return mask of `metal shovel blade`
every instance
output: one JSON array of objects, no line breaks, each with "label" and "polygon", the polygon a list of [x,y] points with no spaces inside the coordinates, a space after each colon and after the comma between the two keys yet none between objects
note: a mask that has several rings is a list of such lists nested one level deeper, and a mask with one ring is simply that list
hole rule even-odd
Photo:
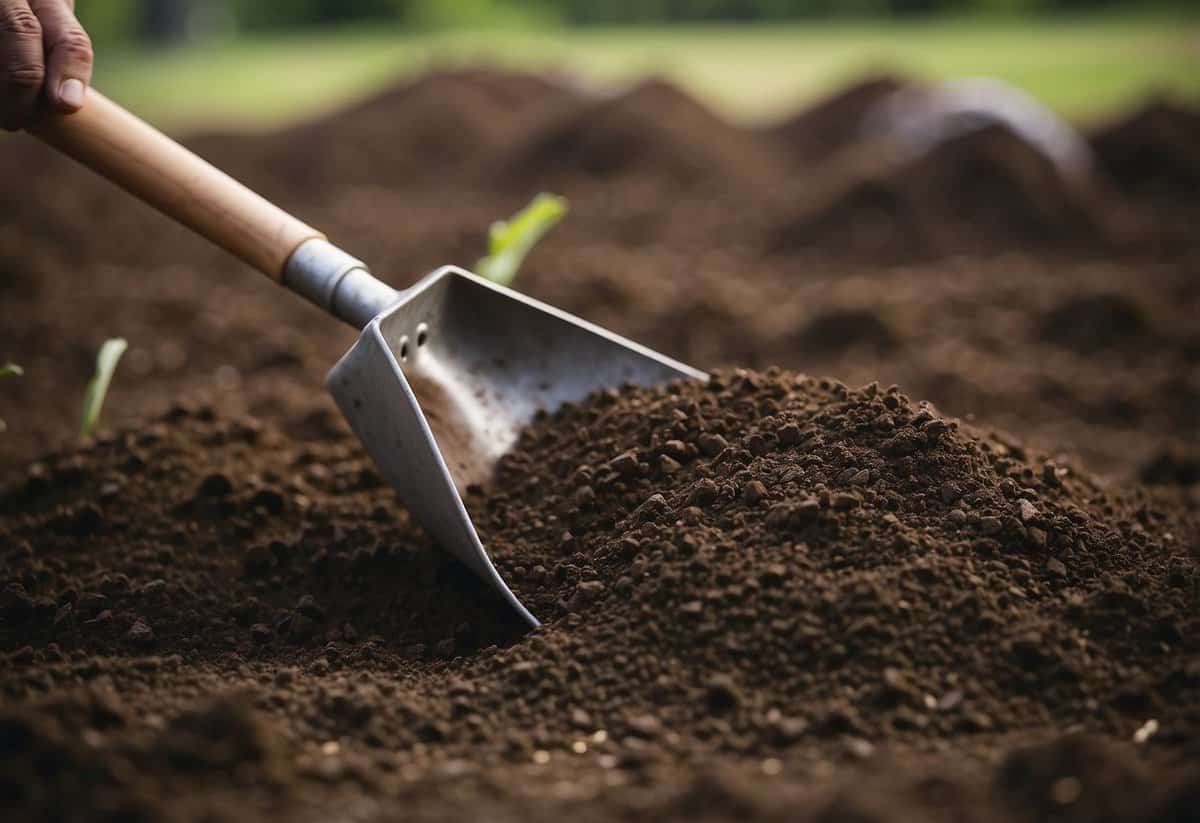
[{"label": "metal shovel blade", "polygon": [[514,446],[522,429],[541,411],[552,412],[566,402],[579,401],[595,390],[629,384],[647,386],[684,378],[705,380],[705,374],[568,314],[455,267],[440,268],[400,295],[399,301],[368,323],[354,347],[331,370],[327,383],[341,410],[402,502],[436,542],[496,588],[533,627],[539,622],[516,598],[494,568],[472,524],[460,493],[469,485],[487,483],[499,459]]}]

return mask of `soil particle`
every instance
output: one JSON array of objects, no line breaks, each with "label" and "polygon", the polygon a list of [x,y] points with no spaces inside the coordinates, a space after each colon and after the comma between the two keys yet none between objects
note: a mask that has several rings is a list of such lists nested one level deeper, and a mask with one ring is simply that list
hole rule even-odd
[{"label": "soil particle", "polygon": [[155,635],[150,625],[140,618],[136,618],[133,624],[126,633],[125,638],[130,644],[140,647],[146,647],[152,645],[155,639]]},{"label": "soil particle", "polygon": [[200,483],[197,490],[197,497],[217,498],[224,497],[232,493],[233,489],[232,482],[223,474],[216,473],[206,476]]}]

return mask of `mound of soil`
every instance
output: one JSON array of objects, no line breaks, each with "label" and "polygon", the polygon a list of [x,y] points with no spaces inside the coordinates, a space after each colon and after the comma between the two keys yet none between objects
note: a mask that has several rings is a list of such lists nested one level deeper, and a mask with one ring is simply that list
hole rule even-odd
[{"label": "mound of soil", "polygon": [[772,126],[765,130],[766,136],[777,143],[797,167],[810,169],[846,147],[864,138],[863,128],[865,118],[880,102],[896,92],[912,85],[907,79],[891,74],[880,74],[864,78]]},{"label": "mound of soil", "polygon": [[[327,636],[386,636],[419,656],[435,652],[447,657],[465,643],[469,650],[515,637],[519,624],[473,576],[424,545],[377,476],[359,457],[340,420],[318,430],[294,431],[290,439],[252,419],[218,420],[206,406],[192,412],[179,406],[141,431],[28,467],[25,480],[0,500],[13,561],[42,569],[41,557],[70,556],[81,543],[89,548],[69,568],[53,561],[54,574],[41,585],[22,584],[20,574],[6,580],[5,616],[28,642],[61,642],[74,635],[92,649],[105,652],[165,646],[201,654],[229,649],[252,654],[256,643],[309,641]],[[344,495],[358,498],[347,507]]]},{"label": "mound of soil", "polygon": [[[932,258],[966,252],[992,252],[1010,249],[1102,249],[1119,247],[1127,241],[1097,192],[1081,182],[1064,178],[1049,159],[1004,126],[997,125],[949,139],[914,162],[875,162],[883,167],[851,182],[840,194],[813,197],[807,186],[799,209],[781,220],[771,234],[770,249],[783,252],[816,247],[881,260],[901,261]],[[887,155],[886,145],[870,149]]]},{"label": "mound of soil", "polygon": [[681,188],[719,188],[744,187],[766,179],[772,168],[772,154],[751,134],[731,126],[677,88],[660,79],[646,80],[622,94],[598,99],[582,99],[547,110],[541,120],[532,124],[524,135],[498,152],[488,178],[504,185],[522,187],[563,187],[565,181],[576,182],[580,177],[608,181],[632,178],[661,181]]},{"label": "mound of soil", "polygon": [[1115,294],[1092,294],[1079,296],[1057,306],[1047,314],[1043,322],[1042,335],[1046,340],[1087,354],[1109,346],[1120,346],[1150,334],[1145,314],[1137,304],[1127,296]]},{"label": "mound of soil", "polygon": [[[705,795],[688,777],[701,762],[750,784],[723,794],[712,817],[761,816],[783,797],[819,814],[859,810],[861,801],[813,790],[810,777],[832,774],[838,763],[904,758],[968,796],[962,806],[1017,821],[1053,797],[1083,820],[1144,819],[1187,801],[1186,759],[1140,794],[1102,791],[1115,769],[1132,788],[1151,785],[1137,757],[1077,738],[1010,755],[1002,769],[952,767],[939,750],[984,763],[1020,741],[1070,732],[1126,738],[1139,728],[1158,764],[1200,728],[1195,640],[1200,576],[1186,542],[1198,533],[1142,495],[1114,496],[1083,474],[947,418],[891,389],[861,388],[774,371],[717,373],[710,382],[604,392],[535,423],[501,464],[495,481],[466,500],[501,570],[547,626],[523,637],[503,605],[411,525],[343,434],[303,444],[252,420],[178,409],[148,428],[34,465],[0,500],[5,576],[0,644],[7,661],[0,683],[7,700],[35,701],[3,718],[5,774],[23,786],[5,800],[25,819],[87,819],[92,809],[110,808],[152,819],[200,808],[214,819],[243,819],[254,810],[330,809],[349,795],[364,813],[406,784],[464,777],[489,785],[499,814],[531,809],[522,792],[574,780],[578,792],[553,793],[557,803],[590,803],[598,820],[639,801],[673,819],[689,819]],[[435,817],[472,804],[429,789],[404,798],[409,812]],[[927,800],[876,811],[880,820],[921,819]],[[972,794],[993,780],[997,795]]]},{"label": "mound of soil", "polygon": [[943,228],[937,217],[925,212],[929,204],[919,203],[885,174],[877,177],[852,178],[848,184],[840,173],[832,176],[838,189],[832,193],[820,188],[802,193],[801,204],[792,208],[769,230],[766,251],[772,255],[807,253],[817,250],[834,255],[856,257],[893,264],[937,257],[945,253],[946,245]]},{"label": "mound of soil", "polygon": [[1173,451],[1165,451],[1158,454],[1143,467],[1140,475],[1143,482],[1152,485],[1165,485],[1174,484],[1182,486],[1200,484],[1200,454],[1193,450],[1189,453],[1181,453]]},{"label": "mound of soil", "polygon": [[239,177],[286,195],[362,185],[407,188],[429,184],[444,185],[446,177],[458,180],[478,165],[480,159],[511,141],[533,111],[553,107],[575,98],[565,87],[539,76],[464,69],[431,72],[324,117],[257,138],[250,154],[245,138],[217,135],[195,138],[188,143],[191,148]]},{"label": "mound of soil", "polygon": [[387,91],[330,117],[278,135],[281,143],[322,147],[330,151],[309,158],[304,168],[320,171],[325,182],[341,185],[366,184],[406,187],[427,180],[430,174],[441,174],[476,163],[478,158],[506,144],[533,110],[558,104],[572,97],[565,89],[537,76],[465,70],[424,75],[405,87]]},{"label": "mound of soil", "polygon": [[1119,189],[1138,201],[1140,206],[1153,215],[1152,220],[1160,245],[1186,252],[1195,248],[1193,232],[1200,209],[1200,127],[1200,111],[1159,99],[1129,117],[1110,123],[1091,136],[1091,144],[1101,170]]},{"label": "mound of soil", "polygon": [[1128,117],[1107,125],[1091,135],[1092,147],[1105,172],[1124,189],[1137,193],[1166,193],[1194,201],[1200,196],[1200,111],[1162,100],[1152,103]]},{"label": "mound of soil", "polygon": [[803,350],[817,353],[824,352],[842,352],[860,347],[866,347],[878,350],[893,350],[901,345],[901,341],[876,312],[864,309],[842,309],[819,313],[796,335],[795,344]]},{"label": "mound of soil", "polygon": [[[1189,606],[1199,591],[1194,561],[1143,500],[1110,498],[1088,480],[1014,445],[1007,446],[875,384],[855,392],[829,381],[748,372],[717,375],[710,384],[601,395],[529,429],[516,454],[502,461],[493,492],[468,502],[504,574],[537,614],[584,614],[571,640],[571,659],[593,667],[563,698],[613,722],[643,709],[679,735],[695,734],[715,749],[762,753],[793,731],[899,740],[1074,723],[1118,731],[1153,706],[1156,718],[1191,705],[1194,687],[1179,680],[1195,618]],[[599,708],[590,682],[620,684]],[[586,624],[597,609],[606,616],[601,625]]]},{"label": "mound of soil", "polygon": [[226,698],[206,701],[175,716],[151,733],[136,729],[138,719],[135,710],[103,692],[93,691],[46,700],[33,712],[0,712],[0,761],[3,765],[1,809],[12,819],[78,821],[99,819],[141,821],[165,819],[236,819],[251,795],[266,805],[277,786],[280,766],[276,759],[277,745],[245,700]]}]

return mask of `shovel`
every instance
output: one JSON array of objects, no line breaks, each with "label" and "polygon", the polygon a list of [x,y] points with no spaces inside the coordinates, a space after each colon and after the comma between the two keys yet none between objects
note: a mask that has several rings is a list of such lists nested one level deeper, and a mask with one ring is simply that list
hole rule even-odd
[{"label": "shovel", "polygon": [[486,483],[499,459],[514,446],[521,431],[540,410],[549,412],[602,388],[663,383],[683,378],[706,379],[704,373],[528,297],[450,265],[437,270],[400,292],[374,277],[362,262],[327,241],[324,235],[265,200],[95,91],[89,91],[84,107],[72,115],[49,115],[31,133],[360,331],[360,338],[328,374],[327,387],[363,444],[404,505],[440,545],[497,590],[532,627],[539,623],[503,582],[482,545],[460,494],[468,485]]}]

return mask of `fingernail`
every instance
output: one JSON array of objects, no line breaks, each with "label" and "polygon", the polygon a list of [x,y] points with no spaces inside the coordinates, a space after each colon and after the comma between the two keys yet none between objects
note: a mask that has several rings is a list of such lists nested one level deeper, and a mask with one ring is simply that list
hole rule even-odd
[{"label": "fingernail", "polygon": [[62,104],[74,108],[79,108],[83,106],[85,90],[84,84],[80,80],[72,78],[62,82],[59,89],[59,98]]}]

